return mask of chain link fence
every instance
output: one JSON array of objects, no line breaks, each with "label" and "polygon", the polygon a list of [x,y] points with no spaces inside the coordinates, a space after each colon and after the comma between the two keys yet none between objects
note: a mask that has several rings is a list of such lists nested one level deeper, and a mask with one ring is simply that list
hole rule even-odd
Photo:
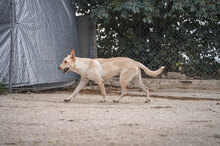
[{"label": "chain link fence", "polygon": [[188,77],[196,79],[220,79],[220,52],[218,39],[219,24],[207,25],[209,23],[198,20],[192,25],[190,20],[185,20],[181,22],[171,23],[167,23],[160,20],[154,21],[151,25],[147,25],[141,21],[130,20],[122,23],[123,24],[113,24],[97,23],[97,37],[98,57],[102,57],[105,58],[122,56],[131,58],[144,64],[150,69],[155,70],[162,66],[166,67],[164,74],[166,76],[168,72],[178,72],[184,74]]},{"label": "chain link fence", "polygon": [[153,70],[157,69],[163,65],[166,67],[164,73],[172,72],[176,72],[184,74],[188,77],[199,79],[220,79],[220,58],[219,35],[220,30],[219,11],[220,1],[205,0],[187,1],[165,0],[121,0],[115,1],[89,0],[73,0],[73,4],[78,14],[87,15],[97,22],[97,47],[98,57],[102,57],[107,58],[111,57],[124,56],[132,58],[137,61],[141,62],[149,68]]}]

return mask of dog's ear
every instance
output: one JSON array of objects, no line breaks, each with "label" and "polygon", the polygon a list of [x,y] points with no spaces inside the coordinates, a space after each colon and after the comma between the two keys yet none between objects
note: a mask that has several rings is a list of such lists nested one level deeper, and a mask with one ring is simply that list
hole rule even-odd
[{"label": "dog's ear", "polygon": [[75,50],[73,49],[71,53],[70,59],[71,58],[74,62],[75,60]]}]

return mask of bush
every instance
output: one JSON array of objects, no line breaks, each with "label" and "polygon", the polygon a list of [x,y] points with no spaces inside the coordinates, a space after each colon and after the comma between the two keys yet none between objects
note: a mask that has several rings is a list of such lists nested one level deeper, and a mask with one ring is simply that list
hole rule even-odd
[{"label": "bush", "polygon": [[97,22],[97,29],[98,57],[102,57],[106,58],[110,57],[125,56],[132,58],[143,63],[151,69],[156,69],[162,65],[166,65],[166,71],[176,71],[184,73],[188,75],[202,76],[211,78],[220,76],[220,63],[215,60],[220,58],[220,50],[218,40],[218,35],[220,28],[219,18],[220,14],[218,8],[220,1],[206,0],[185,1],[167,0],[141,0],[143,1],[131,0],[104,1],[98,0],[74,0],[75,7],[77,12],[82,14],[89,15]]},{"label": "bush", "polygon": [[6,94],[6,85],[2,83],[0,83],[0,95],[5,94]]}]

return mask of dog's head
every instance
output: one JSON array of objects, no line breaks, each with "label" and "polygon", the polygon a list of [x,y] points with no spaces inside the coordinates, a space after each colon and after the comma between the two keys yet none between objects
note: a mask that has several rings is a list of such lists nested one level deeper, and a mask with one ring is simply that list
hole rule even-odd
[{"label": "dog's head", "polygon": [[63,73],[67,73],[70,69],[74,69],[75,61],[75,53],[74,48],[71,53],[71,55],[69,55],[65,58],[64,59],[62,63],[58,66],[58,70],[59,69],[63,71]]}]

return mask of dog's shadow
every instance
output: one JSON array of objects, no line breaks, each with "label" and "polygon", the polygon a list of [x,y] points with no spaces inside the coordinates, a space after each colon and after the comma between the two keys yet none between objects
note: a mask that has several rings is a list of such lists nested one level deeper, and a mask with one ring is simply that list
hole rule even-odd
[{"label": "dog's shadow", "polygon": [[141,105],[150,105],[151,103],[152,102],[146,103],[144,103],[144,98],[140,98],[128,97],[126,99],[126,97],[117,103],[113,102],[113,99],[115,98],[108,98],[107,96],[106,101],[107,102],[103,102],[101,99],[102,98],[100,95],[100,99],[99,99],[95,98],[97,99],[92,98],[88,99],[87,97],[87,99],[83,98],[74,98],[72,99],[68,102],[63,101],[63,103],[70,104],[76,104],[91,105],[108,106],[112,106],[129,105],[136,105],[134,106]]}]

